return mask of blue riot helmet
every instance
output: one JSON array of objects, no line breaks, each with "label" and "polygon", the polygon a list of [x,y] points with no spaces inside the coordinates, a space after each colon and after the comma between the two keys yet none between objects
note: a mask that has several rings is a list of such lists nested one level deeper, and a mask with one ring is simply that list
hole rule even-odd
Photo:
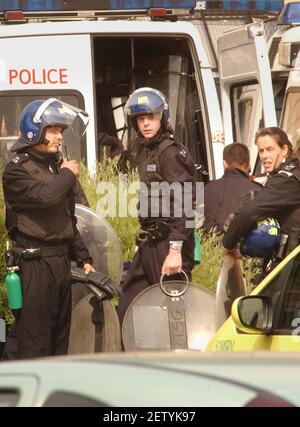
[{"label": "blue riot helmet", "polygon": [[84,133],[89,120],[89,117],[87,113],[77,108],[55,98],[50,98],[46,100],[36,100],[28,104],[21,113],[19,122],[20,136],[11,149],[11,151],[16,151],[26,147],[34,146],[43,142],[43,132],[46,127],[53,126],[60,126],[63,130],[70,126],[76,136],[82,136]]},{"label": "blue riot helmet", "polygon": [[134,91],[130,96],[125,105],[124,110],[126,122],[130,121],[134,128],[137,133],[138,129],[136,118],[139,116],[149,114],[157,115],[161,118],[161,122],[163,130],[168,130],[172,131],[170,123],[170,114],[168,102],[166,98],[162,92],[156,89],[148,87],[143,87]]},{"label": "blue riot helmet", "polygon": [[257,258],[262,258],[266,257],[271,256],[273,252],[276,248],[279,242],[281,231],[280,226],[277,220],[273,218],[265,218],[257,221],[257,227],[250,231],[241,242],[240,247],[240,251],[243,256]]}]

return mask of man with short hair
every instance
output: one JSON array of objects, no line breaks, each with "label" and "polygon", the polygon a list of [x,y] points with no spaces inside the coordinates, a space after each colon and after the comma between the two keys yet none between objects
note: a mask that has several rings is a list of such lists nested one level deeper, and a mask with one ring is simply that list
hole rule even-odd
[{"label": "man with short hair", "polygon": [[[139,202],[140,213],[139,218],[141,229],[137,237],[138,248],[127,274],[120,299],[118,310],[119,319],[122,323],[126,311],[130,303],[141,291],[154,284],[159,282],[162,275],[167,276],[165,279],[175,280],[184,278],[180,274],[182,269],[190,279],[194,264],[194,213],[193,208],[195,195],[193,191],[195,188],[194,163],[190,154],[187,149],[175,140],[170,122],[170,114],[168,102],[164,94],[157,89],[146,87],[135,90],[128,99],[125,108],[125,112],[128,123],[132,125],[137,134],[138,143],[142,145],[143,154],[138,165],[141,187]],[[163,190],[171,187],[172,184],[176,190],[168,192]],[[185,204],[188,199],[191,203],[190,210]],[[161,191],[155,191],[160,184]]]},{"label": "man with short hair", "polygon": [[223,158],[224,174],[221,178],[211,182],[206,185],[204,191],[204,221],[203,226],[206,232],[215,229],[221,233],[224,233],[224,224],[229,215],[236,212],[244,196],[252,190],[256,191],[260,189],[260,185],[250,180],[249,176],[250,166],[250,158],[249,151],[246,145],[239,143],[232,143],[225,147],[223,153]]}]

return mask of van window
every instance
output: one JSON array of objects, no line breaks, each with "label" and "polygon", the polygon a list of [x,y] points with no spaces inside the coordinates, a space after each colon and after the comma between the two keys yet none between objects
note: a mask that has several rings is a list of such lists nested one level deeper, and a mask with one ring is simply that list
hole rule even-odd
[{"label": "van window", "polygon": [[261,94],[260,88],[258,83],[242,85],[233,86],[231,93],[233,109],[232,110],[232,116],[234,139],[237,142],[243,143],[249,148],[251,169],[252,173],[258,173],[255,169],[257,157],[257,149],[254,143],[256,130],[263,125]]},{"label": "van window", "polygon": [[239,116],[241,118],[240,125],[240,132],[241,136],[238,140],[244,141],[248,141],[249,126],[251,115],[251,114],[253,107],[253,101],[252,97],[247,99],[242,99],[238,106]]},{"label": "van window", "polygon": [[300,151],[300,92],[299,88],[290,88],[287,93],[284,108],[282,120],[282,127],[288,135],[289,138],[293,145],[294,150],[299,153]]},{"label": "van window", "polygon": [[[260,86],[258,83],[247,83],[243,85],[240,84],[232,87],[231,94],[232,103],[233,107],[232,112],[233,131],[235,141],[243,143],[247,145],[250,151],[251,172],[255,175],[259,175],[264,172],[255,144],[255,136],[257,131],[264,127],[262,96]],[[286,84],[286,80],[274,80],[273,83],[274,101],[276,111],[277,121],[278,123],[282,110]]]},{"label": "van window", "polygon": [[[6,161],[11,157],[10,148],[17,139],[19,134],[19,117],[24,107],[31,102],[37,99],[46,99],[53,97],[64,101],[79,108],[84,109],[84,103],[82,95],[76,91],[61,91],[57,92],[51,91],[15,91],[11,92],[0,92],[0,157]],[[66,129],[63,134],[63,153],[66,157],[66,152],[70,159],[75,159],[78,161],[86,159],[86,139],[85,135],[80,138]]]}]

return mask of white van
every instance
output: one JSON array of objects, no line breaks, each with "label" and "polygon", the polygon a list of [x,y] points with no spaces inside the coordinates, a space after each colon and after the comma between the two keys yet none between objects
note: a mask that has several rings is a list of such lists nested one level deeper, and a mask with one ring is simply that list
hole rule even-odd
[{"label": "white van", "polygon": [[172,20],[154,21],[147,15],[150,11],[139,11],[134,17],[134,11],[120,11],[111,15],[93,11],[65,12],[8,12],[0,14],[0,111],[0,143],[2,157],[18,135],[18,118],[24,106],[34,99],[45,99],[49,97],[56,97],[87,111],[90,117],[90,123],[84,138],[67,137],[65,143],[69,157],[85,161],[91,171],[103,153],[103,148],[99,143],[99,133],[105,133],[121,140],[126,149],[127,142],[131,137],[125,129],[123,108],[129,94],[137,87],[150,86],[163,90],[170,102],[171,120],[178,140],[187,146],[193,155],[199,171],[199,179],[205,181],[222,176],[223,129],[217,91],[212,70],[198,31],[192,23],[179,20],[175,22],[177,12],[180,16],[188,11],[167,9],[165,13]]}]

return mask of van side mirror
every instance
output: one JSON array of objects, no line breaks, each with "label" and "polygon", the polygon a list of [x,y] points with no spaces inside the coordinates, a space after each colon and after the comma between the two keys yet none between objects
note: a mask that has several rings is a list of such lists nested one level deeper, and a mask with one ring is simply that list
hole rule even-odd
[{"label": "van side mirror", "polygon": [[265,296],[247,296],[245,297],[241,297],[235,300],[232,306],[232,317],[234,322],[238,329],[245,333],[266,334],[270,333],[272,328],[273,320],[273,309],[271,300]]}]

